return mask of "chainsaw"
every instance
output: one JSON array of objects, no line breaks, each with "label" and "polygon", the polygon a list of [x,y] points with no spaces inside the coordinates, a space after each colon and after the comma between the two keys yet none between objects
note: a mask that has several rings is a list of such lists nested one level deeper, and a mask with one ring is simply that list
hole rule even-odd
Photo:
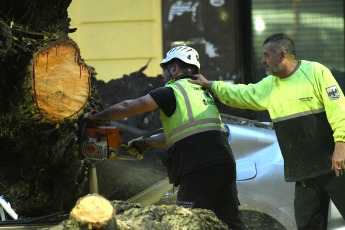
[{"label": "chainsaw", "polygon": [[130,145],[132,141],[152,136],[163,132],[163,129],[161,128],[151,131],[145,132],[142,136],[127,143],[123,143],[121,136],[121,132],[118,126],[89,126],[87,125],[89,115],[97,111],[86,112],[78,125],[80,131],[79,140],[79,144],[78,155],[81,159],[90,160],[142,160],[142,155],[140,154],[132,155],[126,151],[128,145]]},{"label": "chainsaw", "polygon": [[87,126],[87,119],[83,119],[81,124],[80,131],[79,144],[78,157],[88,160],[139,160],[135,157],[126,152],[127,145],[123,143],[121,137],[121,133],[119,128],[115,126]]},{"label": "chainsaw", "polygon": [[[127,146],[131,144],[131,140],[127,145],[122,142],[120,129],[116,126],[95,126],[87,127],[87,114],[81,121],[81,123],[78,123],[80,133],[79,138],[79,144],[78,157],[81,159],[86,160],[89,168],[89,179],[90,193],[98,193],[98,187],[96,167],[94,163],[98,160],[141,160],[143,155],[139,154],[134,156],[126,152]],[[163,132],[162,128],[156,130],[148,132],[136,139],[138,139],[151,136]]]}]

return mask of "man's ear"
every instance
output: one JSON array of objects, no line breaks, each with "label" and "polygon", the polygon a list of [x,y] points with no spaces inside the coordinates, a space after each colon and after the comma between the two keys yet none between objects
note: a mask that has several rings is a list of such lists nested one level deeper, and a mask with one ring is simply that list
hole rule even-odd
[{"label": "man's ear", "polygon": [[281,51],[280,54],[280,62],[283,62],[287,56],[287,55],[286,51]]},{"label": "man's ear", "polygon": [[178,64],[174,63],[176,64],[173,64],[172,69],[172,75],[175,76],[177,75],[179,71],[179,67]]}]

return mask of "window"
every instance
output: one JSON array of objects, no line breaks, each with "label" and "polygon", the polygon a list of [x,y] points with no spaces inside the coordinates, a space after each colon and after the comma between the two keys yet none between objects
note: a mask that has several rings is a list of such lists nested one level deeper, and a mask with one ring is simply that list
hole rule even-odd
[{"label": "window", "polygon": [[345,87],[345,68],[344,29],[344,0],[321,1],[317,0],[293,0],[289,1],[283,0],[252,0],[252,17],[253,53],[252,57],[254,80],[256,82],[266,76],[264,67],[260,61],[262,57],[263,45],[264,39],[274,33],[283,32],[290,36],[295,42],[297,59],[302,60],[316,61],[321,63],[330,69],[344,91]]}]

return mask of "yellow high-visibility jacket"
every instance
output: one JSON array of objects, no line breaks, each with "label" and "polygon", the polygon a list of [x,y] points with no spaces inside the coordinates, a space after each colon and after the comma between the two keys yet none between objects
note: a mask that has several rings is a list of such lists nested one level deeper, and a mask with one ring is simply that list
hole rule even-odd
[{"label": "yellow high-visibility jacket", "polygon": [[338,84],[329,69],[319,63],[302,60],[300,66],[290,77],[283,79],[270,75],[266,77],[256,84],[251,84],[247,85],[241,84],[236,85],[219,81],[215,81],[212,85],[212,90],[223,103],[236,108],[256,110],[268,110],[276,131],[279,144],[284,158],[285,176],[285,181],[302,181],[331,172],[331,161],[334,150],[334,142],[340,141],[345,143],[345,102],[344,95]]}]

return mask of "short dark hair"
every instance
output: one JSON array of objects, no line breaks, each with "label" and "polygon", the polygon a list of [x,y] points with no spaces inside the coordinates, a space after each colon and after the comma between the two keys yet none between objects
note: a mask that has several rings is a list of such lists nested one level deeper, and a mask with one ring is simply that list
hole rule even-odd
[{"label": "short dark hair", "polygon": [[194,75],[199,73],[197,66],[186,63],[177,58],[174,58],[168,62],[164,64],[164,69],[167,66],[174,64],[177,64],[182,71],[183,73],[187,74]]},{"label": "short dark hair", "polygon": [[295,47],[294,42],[290,37],[283,33],[276,33],[266,38],[263,44],[264,45],[265,45],[270,42],[276,44],[278,48],[285,51],[286,53],[295,59],[296,58]]}]

